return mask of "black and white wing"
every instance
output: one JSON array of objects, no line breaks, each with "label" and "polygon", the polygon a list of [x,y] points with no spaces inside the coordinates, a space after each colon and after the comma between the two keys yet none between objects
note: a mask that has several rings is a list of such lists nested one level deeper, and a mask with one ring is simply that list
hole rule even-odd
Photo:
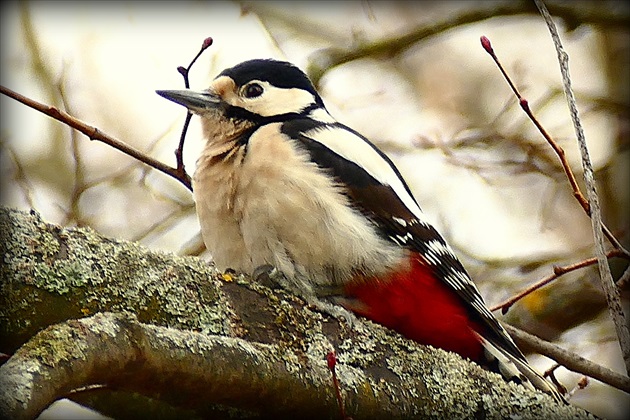
[{"label": "black and white wing", "polygon": [[390,159],[368,140],[353,130],[337,122],[329,123],[306,118],[284,122],[282,132],[300,143],[310,153],[311,159],[321,167],[330,171],[347,189],[347,193],[361,212],[375,223],[383,237],[420,254],[438,277],[459,295],[475,320],[479,321],[486,331],[486,339],[505,349],[514,357],[525,361],[524,356],[497,320],[487,308],[479,291],[450,247],[426,218],[399,172]]},{"label": "black and white wing", "polygon": [[375,224],[383,237],[419,254],[437,277],[457,293],[473,318],[484,330],[484,335],[478,334],[486,353],[486,357],[504,377],[529,386],[530,382],[537,388],[551,395],[558,401],[566,402],[556,390],[529,365],[523,354],[487,307],[479,291],[450,247],[424,215],[405,181],[391,160],[367,139],[352,129],[337,122],[326,122],[306,118],[291,120],[283,123],[282,132],[297,142],[309,152],[312,160],[322,168],[328,170],[346,189],[348,195],[359,210]]}]

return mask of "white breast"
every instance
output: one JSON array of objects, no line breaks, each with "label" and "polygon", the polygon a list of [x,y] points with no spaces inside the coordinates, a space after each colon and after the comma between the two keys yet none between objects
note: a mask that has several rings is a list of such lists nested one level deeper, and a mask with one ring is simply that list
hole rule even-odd
[{"label": "white breast", "polygon": [[262,264],[272,264],[290,277],[306,277],[311,283],[323,285],[344,283],[358,272],[368,275],[377,275],[399,264],[404,251],[379,237],[371,223],[350,206],[341,188],[315,164],[310,161],[307,152],[280,133],[280,123],[263,126],[250,137],[248,144],[221,161],[211,158],[222,152],[216,147],[208,147],[199,160],[193,187],[204,240],[219,268],[231,268],[249,273]]}]

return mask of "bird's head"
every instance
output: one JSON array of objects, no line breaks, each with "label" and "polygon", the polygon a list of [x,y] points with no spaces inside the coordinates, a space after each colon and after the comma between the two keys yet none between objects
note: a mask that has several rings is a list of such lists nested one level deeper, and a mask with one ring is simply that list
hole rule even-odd
[{"label": "bird's head", "polygon": [[325,111],[323,101],[304,72],[290,63],[268,59],[258,59],[246,61],[223,71],[214,79],[208,89],[203,91],[183,90],[158,90],[158,94],[174,102],[184,106],[201,117],[204,130],[209,137],[226,136],[225,130],[236,128],[235,136],[249,128],[271,122],[280,122],[295,118],[310,116]]}]

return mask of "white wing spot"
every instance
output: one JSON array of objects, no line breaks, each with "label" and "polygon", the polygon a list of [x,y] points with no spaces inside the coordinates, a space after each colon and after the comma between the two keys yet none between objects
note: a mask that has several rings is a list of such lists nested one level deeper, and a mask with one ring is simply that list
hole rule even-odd
[{"label": "white wing spot", "polygon": [[426,245],[428,249],[429,249],[438,255],[447,255],[455,258],[456,257],[454,253],[449,246],[445,243],[441,241],[435,240],[428,242]]},{"label": "white wing spot", "polygon": [[[407,223],[404,219],[396,217],[392,217],[393,222],[394,221],[403,227],[407,227]],[[413,224],[413,221],[412,222]]]},{"label": "white wing spot", "polygon": [[407,240],[411,240],[413,239],[413,235],[410,233],[408,232],[404,235],[394,235],[396,236],[391,238],[395,239],[399,244],[401,242],[405,244],[409,241]]},{"label": "white wing spot", "polygon": [[455,276],[451,274],[446,277],[446,280],[450,286],[454,289],[459,290],[463,290],[463,285],[458,277]]},{"label": "white wing spot", "polygon": [[438,256],[436,256],[434,252],[431,250],[429,250],[425,255],[424,253],[424,257],[431,265],[435,265],[436,266],[441,264],[441,261]]}]

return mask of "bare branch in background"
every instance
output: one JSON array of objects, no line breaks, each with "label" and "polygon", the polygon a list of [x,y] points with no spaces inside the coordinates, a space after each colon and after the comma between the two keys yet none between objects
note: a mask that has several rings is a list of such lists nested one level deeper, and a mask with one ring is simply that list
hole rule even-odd
[{"label": "bare branch in background", "polygon": [[[529,14],[536,14],[536,9],[530,1],[516,1],[496,2],[479,3],[472,9],[462,9],[438,21],[430,21],[418,26],[404,35],[388,37],[371,42],[362,43],[350,49],[334,48],[319,51],[311,58],[307,71],[316,86],[324,74],[333,68],[348,62],[368,57],[392,57],[405,51],[422,41],[434,36],[442,34],[451,29],[491,18]],[[588,4],[555,2],[550,5],[551,12],[564,20],[569,28],[575,28],[583,24],[604,25],[608,27],[627,27],[630,22],[630,17],[622,11],[611,10],[604,7],[589,7]],[[290,14],[282,13],[262,2],[245,2],[242,7],[244,13],[253,12],[262,18],[279,20],[289,26],[294,26],[298,24]],[[320,35],[323,28],[310,28],[315,35]],[[299,21],[300,33],[305,30],[303,22]]]},{"label": "bare branch in background", "polygon": [[[183,159],[183,151],[185,140],[191,119],[193,114],[190,110],[187,110],[187,114],[185,120],[180,137],[180,140],[177,149],[175,150],[176,162],[176,170],[180,178],[190,179],[185,169]],[[194,64],[204,51],[212,45],[213,41],[212,37],[207,37],[203,41],[199,51],[191,61],[187,67],[179,66],[177,69],[184,79],[185,88],[190,89],[189,73]]]},{"label": "bare branch in background", "polygon": [[[520,93],[501,64],[492,47],[490,41],[486,36],[481,36],[481,43],[483,47],[493,59],[512,90],[519,101],[519,104],[525,113],[530,119],[556,153],[561,163],[573,192],[574,196],[589,217],[591,216],[591,210],[589,202],[584,196],[580,189],[576,178],[572,170],[562,147],[550,136],[542,125],[534,115],[529,106],[527,99],[523,98]],[[622,252],[626,257],[630,257],[630,252],[625,249],[608,228],[604,225],[600,218],[599,222],[606,236],[614,247]]]},{"label": "bare branch in background", "polygon": [[46,105],[29,98],[11,90],[3,86],[0,86],[0,93],[12,98],[67,125],[86,135],[91,140],[98,140],[144,163],[177,180],[190,190],[192,189],[189,176],[182,177],[180,171],[146,155],[146,154],[84,122],[53,106]]},{"label": "bare branch in background", "polygon": [[629,378],[588,360],[578,355],[546,341],[542,340],[535,336],[505,323],[502,324],[514,339],[519,343],[532,347],[535,351],[548,357],[554,360],[569,370],[586,375],[601,381],[630,394],[630,380]]},{"label": "bare branch in background", "polygon": [[[601,283],[607,299],[609,311],[616,329],[626,368],[626,372],[630,375],[630,333],[627,320],[622,308],[620,294],[613,279],[605,252],[603,233],[610,239],[612,235],[603,225],[601,212],[594,173],[582,125],[578,115],[577,106],[571,85],[571,81],[569,73],[568,55],[564,50],[556,27],[544,3],[540,0],[534,0],[542,15],[551,34],[558,55],[565,93],[574,127],[582,158],[583,170],[589,205],[589,215],[591,219]],[[613,244],[618,250],[620,244]]]},{"label": "bare branch in background", "polygon": [[[521,299],[533,292],[543,287],[557,279],[563,275],[570,272],[593,265],[597,264],[598,258],[594,257],[576,263],[565,266],[553,266],[553,274],[552,274],[540,280],[503,302],[490,308],[492,312],[500,309],[504,315],[510,308],[513,305]],[[606,258],[619,257],[623,255],[620,250],[611,250],[606,254]]]},{"label": "bare branch in background", "polygon": [[[583,154],[583,161],[587,161],[584,170],[589,196],[589,201],[584,197],[578,185],[575,177],[566,159],[564,151],[551,137],[533,114],[526,99],[522,96],[504,69],[494,51],[488,38],[482,35],[481,42],[483,47],[493,59],[519,101],[520,106],[538,129],[557,154],[561,161],[575,197],[589,217],[591,217],[592,223],[597,225],[594,229],[597,259],[604,290],[607,297],[608,305],[615,326],[626,364],[626,369],[630,372],[630,335],[620,301],[619,292],[612,278],[605,253],[602,234],[603,232],[615,248],[627,258],[630,254],[620,243],[602,222],[593,182],[593,172],[581,128],[577,129],[581,150]],[[572,101],[571,112],[574,122],[578,120],[575,100],[571,93],[570,97]],[[565,91],[571,87],[566,85],[568,74],[564,77],[565,85]],[[597,214],[593,218],[595,210]]]}]

